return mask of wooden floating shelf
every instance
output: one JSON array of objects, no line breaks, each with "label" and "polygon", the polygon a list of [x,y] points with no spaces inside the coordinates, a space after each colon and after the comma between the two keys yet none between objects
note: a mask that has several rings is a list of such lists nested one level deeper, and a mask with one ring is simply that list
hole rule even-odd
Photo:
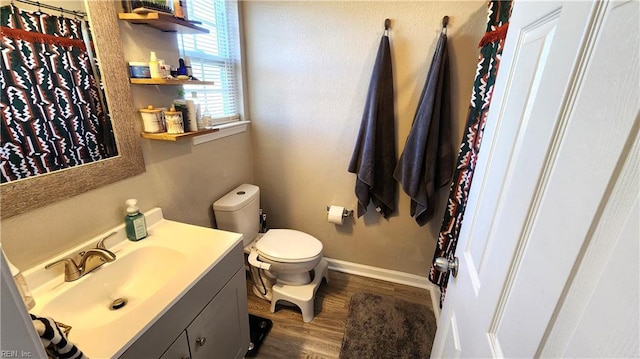
[{"label": "wooden floating shelf", "polygon": [[173,79],[162,79],[140,78],[130,78],[130,82],[133,84],[146,85],[214,85],[214,81],[185,80]]},{"label": "wooden floating shelf", "polygon": [[134,24],[143,24],[157,29],[164,32],[178,32],[188,34],[205,34],[209,33],[209,30],[198,26],[185,20],[169,14],[150,12],[145,14],[127,13],[119,13],[118,15],[119,19]]},{"label": "wooden floating shelf", "polygon": [[188,132],[180,134],[170,134],[165,132],[163,133],[142,133],[141,136],[143,138],[156,140],[171,141],[176,141],[206,134],[217,132],[220,130],[216,128],[212,129],[203,130],[192,132]]}]

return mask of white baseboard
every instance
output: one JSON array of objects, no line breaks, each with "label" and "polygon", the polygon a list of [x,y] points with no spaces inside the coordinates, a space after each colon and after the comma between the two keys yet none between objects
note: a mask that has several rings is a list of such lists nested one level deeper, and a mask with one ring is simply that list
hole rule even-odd
[{"label": "white baseboard", "polygon": [[377,279],[399,284],[425,289],[429,291],[431,296],[432,304],[437,321],[440,313],[439,303],[440,293],[439,288],[428,280],[427,276],[421,276],[398,271],[391,270],[365,265],[325,257],[329,264],[329,269],[340,272],[357,275],[370,278]]}]

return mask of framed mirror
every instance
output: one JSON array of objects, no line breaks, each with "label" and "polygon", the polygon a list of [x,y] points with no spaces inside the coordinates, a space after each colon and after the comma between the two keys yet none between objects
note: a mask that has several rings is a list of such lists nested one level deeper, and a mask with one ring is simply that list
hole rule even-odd
[{"label": "framed mirror", "polygon": [[0,216],[6,218],[61,200],[143,173],[145,169],[139,138],[136,112],[132,104],[129,80],[120,37],[116,5],[115,1],[87,0],[85,3],[97,57],[100,63],[105,95],[112,121],[118,155],[115,157],[30,178],[2,184],[0,188],[1,203]]}]

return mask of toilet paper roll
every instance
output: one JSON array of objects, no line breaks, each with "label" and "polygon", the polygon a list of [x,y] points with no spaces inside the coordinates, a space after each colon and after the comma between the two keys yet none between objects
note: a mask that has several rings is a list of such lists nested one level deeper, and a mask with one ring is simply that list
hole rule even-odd
[{"label": "toilet paper roll", "polygon": [[328,221],[335,224],[342,225],[344,220],[343,214],[345,210],[344,207],[339,206],[331,205],[329,209],[328,216]]}]

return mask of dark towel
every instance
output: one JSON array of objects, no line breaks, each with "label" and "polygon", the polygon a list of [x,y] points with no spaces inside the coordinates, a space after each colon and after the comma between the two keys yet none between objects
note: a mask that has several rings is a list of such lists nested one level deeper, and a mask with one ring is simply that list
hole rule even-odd
[{"label": "dark towel", "polygon": [[[49,318],[40,317],[30,314],[34,326],[45,348],[49,358],[88,359],[74,344],[68,341],[65,334],[59,326],[60,323],[55,322],[53,319]],[[66,326],[65,327],[70,330],[70,327]]]},{"label": "dark towel", "polygon": [[410,213],[421,227],[433,216],[436,189],[445,185],[450,181],[453,168],[453,158],[451,138],[451,116],[449,92],[449,67],[446,35],[442,33],[439,38],[410,132],[394,173],[394,177],[399,181],[403,189],[411,198],[411,204]]},{"label": "dark towel", "polygon": [[393,172],[396,165],[396,153],[395,132],[393,79],[390,46],[388,37],[384,35],[381,39],[368,91],[366,102],[359,133],[348,171],[357,174],[355,193],[358,199],[358,218],[364,214],[370,201],[374,203],[377,211],[385,218],[395,210],[395,206],[397,186],[393,176]]}]

